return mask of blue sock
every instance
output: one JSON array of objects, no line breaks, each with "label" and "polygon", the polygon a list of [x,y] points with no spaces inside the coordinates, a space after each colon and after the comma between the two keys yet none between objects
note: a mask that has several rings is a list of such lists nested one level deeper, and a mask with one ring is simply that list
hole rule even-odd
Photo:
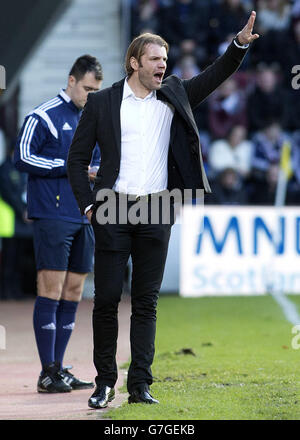
[{"label": "blue sock", "polygon": [[68,343],[74,327],[75,323],[75,317],[78,305],[78,302],[64,300],[60,300],[59,305],[57,309],[56,316],[56,327],[55,356],[55,361],[60,363],[61,367],[63,366],[63,360],[66,349]]},{"label": "blue sock", "polygon": [[56,312],[59,302],[55,300],[49,298],[38,296],[35,302],[33,317],[33,324],[37,346],[40,359],[43,369],[43,367],[52,363],[55,361],[54,351],[55,347],[56,331]]}]

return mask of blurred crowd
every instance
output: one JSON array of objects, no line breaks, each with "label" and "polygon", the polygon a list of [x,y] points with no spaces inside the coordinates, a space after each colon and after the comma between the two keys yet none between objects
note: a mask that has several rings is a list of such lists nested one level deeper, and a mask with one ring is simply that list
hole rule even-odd
[{"label": "blurred crowd", "polygon": [[238,31],[244,27],[252,10],[257,11],[257,16],[254,31],[260,35],[248,52],[239,70],[203,102],[194,112],[199,131],[206,168],[213,191],[212,195],[207,196],[206,203],[217,204],[253,204],[272,205],[275,201],[282,145],[288,145],[291,149],[291,165],[293,173],[288,183],[285,203],[289,205],[298,205],[300,201],[300,0],[131,0],[131,37],[147,31],[161,34],[170,45],[167,74],[175,74],[184,79],[188,79],[201,72],[219,56],[224,52]]}]

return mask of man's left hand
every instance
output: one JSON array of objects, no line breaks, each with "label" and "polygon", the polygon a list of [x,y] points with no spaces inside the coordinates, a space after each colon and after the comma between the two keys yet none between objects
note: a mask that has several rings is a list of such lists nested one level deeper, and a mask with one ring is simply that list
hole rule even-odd
[{"label": "man's left hand", "polygon": [[242,45],[250,44],[251,43],[258,38],[260,37],[257,33],[253,34],[252,33],[256,17],[256,13],[257,12],[253,11],[252,12],[247,23],[243,29],[237,35],[238,42]]},{"label": "man's left hand", "polygon": [[92,182],[94,182],[97,175],[97,172],[99,168],[98,166],[92,166],[94,167],[89,166],[88,168],[88,172],[89,180]]}]

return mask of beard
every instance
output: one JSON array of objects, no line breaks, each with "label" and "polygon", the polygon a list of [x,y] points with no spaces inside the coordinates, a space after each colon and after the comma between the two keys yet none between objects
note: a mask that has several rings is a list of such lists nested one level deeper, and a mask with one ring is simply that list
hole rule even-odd
[{"label": "beard", "polygon": [[162,81],[157,81],[156,77],[152,74],[146,74],[139,72],[138,78],[143,87],[149,91],[149,92],[157,90],[161,89]]}]

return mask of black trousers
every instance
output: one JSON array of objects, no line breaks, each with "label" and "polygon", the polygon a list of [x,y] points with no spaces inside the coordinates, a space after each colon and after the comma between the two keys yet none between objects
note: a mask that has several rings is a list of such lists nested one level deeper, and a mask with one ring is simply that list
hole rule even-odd
[{"label": "black trousers", "polygon": [[[152,383],[151,365],[153,361],[155,348],[156,318],[156,308],[166,260],[171,227],[174,222],[174,208],[171,207],[171,221],[167,224],[163,224],[161,217],[158,224],[119,224],[118,219],[116,224],[110,224],[102,225],[97,222],[95,211],[93,212],[92,223],[95,235],[95,260],[94,273],[95,289],[93,317],[94,363],[97,371],[96,384],[113,387],[117,379],[117,370],[116,357],[118,330],[118,306],[121,297],[124,276],[129,256],[132,260],[130,343],[131,347],[131,361],[128,373],[127,386],[129,393],[134,389],[147,389]],[[132,202],[128,202],[128,209],[132,206]]]}]

